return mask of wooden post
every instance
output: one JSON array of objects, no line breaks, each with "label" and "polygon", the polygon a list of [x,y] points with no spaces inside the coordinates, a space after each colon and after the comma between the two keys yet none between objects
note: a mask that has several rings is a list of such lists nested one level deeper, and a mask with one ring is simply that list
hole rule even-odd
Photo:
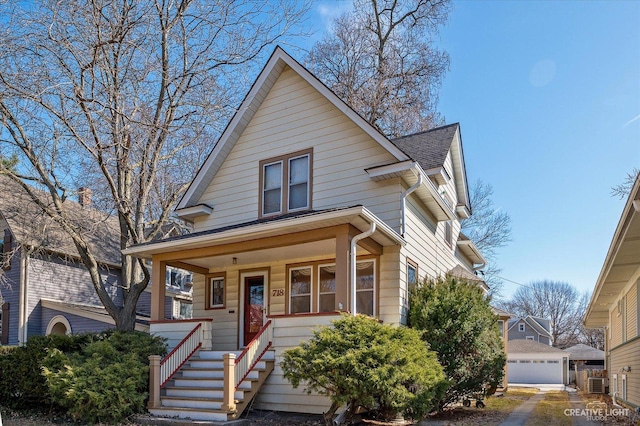
[{"label": "wooden post", "polygon": [[152,259],[152,272],[151,277],[152,281],[151,286],[151,321],[159,321],[164,320],[165,314],[166,278],[166,262],[160,261],[156,259]]},{"label": "wooden post", "polygon": [[223,355],[224,374],[223,385],[223,399],[222,410],[231,413],[236,412],[235,395],[235,363],[236,355],[233,353],[228,353]]},{"label": "wooden post", "polygon": [[157,355],[150,355],[149,358],[150,363],[149,378],[149,395],[148,408],[159,408],[161,404],[160,403],[160,367],[161,357]]},{"label": "wooden post", "polygon": [[336,236],[336,255],[335,278],[335,283],[336,287],[335,292],[335,311],[349,311],[349,262],[350,258],[349,256],[350,244],[352,237],[349,226],[343,227],[344,232],[338,233]]}]

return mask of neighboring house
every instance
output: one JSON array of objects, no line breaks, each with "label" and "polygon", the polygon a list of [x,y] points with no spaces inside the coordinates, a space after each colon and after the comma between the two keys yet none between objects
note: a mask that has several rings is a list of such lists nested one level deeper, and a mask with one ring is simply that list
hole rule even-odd
[{"label": "neighboring house", "polygon": [[[88,272],[78,257],[75,247],[55,222],[43,213],[18,184],[4,176],[0,176],[0,244],[2,260],[6,261],[0,274],[0,299],[1,309],[0,332],[0,344],[16,345],[25,343],[30,336],[37,335],[79,333],[113,328],[115,324],[101,303],[94,289]],[[99,262],[100,270],[108,291],[116,303],[122,303],[122,290],[119,285],[120,257],[117,221],[90,207],[90,191],[82,190],[79,204],[68,199],[64,202],[68,214],[85,230],[89,246]],[[190,315],[190,290],[184,279],[172,282],[170,272],[167,277],[167,319]],[[140,298],[137,330],[147,330],[150,311],[150,292],[144,292]]]},{"label": "neighboring house", "polygon": [[[486,263],[476,246],[460,232],[461,220],[472,214],[459,124],[453,124],[391,141],[375,129],[279,47],[274,52],[177,207],[177,216],[193,223],[193,233],[126,249],[124,253],[152,260],[153,275],[151,332],[169,337],[172,346],[188,335],[180,346],[187,355],[201,349],[192,360],[174,354],[165,361],[152,360],[150,409],[151,413],[210,420],[236,418],[255,393],[254,408],[321,414],[331,405],[327,398],[292,388],[275,362],[284,351],[311,337],[313,327],[329,324],[345,312],[367,314],[393,326],[407,323],[409,286],[418,278],[436,277],[462,270],[469,277]],[[164,265],[177,264],[193,273],[193,322],[156,321],[164,318],[163,285]],[[191,391],[205,377],[218,377],[198,392]],[[224,363],[226,371],[206,371],[203,361],[212,369]],[[175,367],[185,363],[185,367],[172,378]],[[254,364],[262,366],[260,371],[251,371]]]},{"label": "neighboring house", "polygon": [[573,383],[577,381],[584,387],[582,381],[577,378],[579,374],[586,370],[596,371],[601,376],[604,369],[605,356],[605,352],[596,348],[583,344],[577,344],[563,350],[569,353],[569,382]]},{"label": "neighboring house", "polygon": [[511,340],[521,339],[530,340],[548,345],[552,345],[551,325],[550,320],[531,316],[530,315],[524,318],[512,318],[508,323],[508,339]]},{"label": "neighboring house", "polygon": [[566,351],[553,347],[547,344],[525,339],[509,340],[507,355],[507,361],[509,372],[509,385],[528,384],[568,384],[569,377],[568,372],[569,364],[568,366],[569,355]]},{"label": "neighboring house", "polygon": [[638,287],[640,279],[640,173],[631,190],[613,237],[584,318],[584,325],[588,328],[605,328],[605,365],[609,382],[609,391],[617,401],[634,408],[640,406],[640,316],[638,311],[640,308]]}]

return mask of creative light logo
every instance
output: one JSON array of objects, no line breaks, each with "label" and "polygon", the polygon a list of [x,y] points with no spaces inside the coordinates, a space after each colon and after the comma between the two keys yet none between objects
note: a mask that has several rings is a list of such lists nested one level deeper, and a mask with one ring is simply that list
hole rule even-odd
[{"label": "creative light logo", "polygon": [[580,417],[586,417],[588,421],[595,421],[602,422],[612,418],[629,417],[631,414],[630,410],[625,408],[608,408],[608,405],[604,402],[591,402],[586,405],[586,409],[565,409],[564,412],[565,416]]}]

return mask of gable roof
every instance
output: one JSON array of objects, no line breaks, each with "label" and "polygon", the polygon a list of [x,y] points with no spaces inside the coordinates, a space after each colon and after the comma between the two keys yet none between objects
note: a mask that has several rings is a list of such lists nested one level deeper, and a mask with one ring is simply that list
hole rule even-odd
[{"label": "gable roof", "polygon": [[[79,257],[72,240],[62,229],[60,225],[43,212],[18,183],[6,176],[0,175],[0,214],[5,220],[16,242],[20,244],[35,247],[66,256]],[[98,261],[102,263],[116,266],[120,265],[121,257],[119,239],[119,226],[116,219],[94,209],[82,207],[79,203],[66,199],[63,204],[69,217],[82,228],[85,238],[90,249]],[[36,190],[44,200],[49,199],[44,192]]]},{"label": "gable roof", "polygon": [[443,169],[448,154],[451,153],[454,164],[454,174],[459,201],[459,205],[467,209],[470,216],[471,209],[463,150],[459,123],[454,123],[444,126],[394,139],[391,141],[420,164],[427,174],[431,176],[448,173]]},{"label": "gable roof", "polygon": [[569,355],[566,351],[559,349],[549,345],[537,342],[532,340],[520,339],[515,339],[513,340],[509,340],[507,347],[507,352],[511,354],[512,353],[553,353]]},{"label": "gable roof", "polygon": [[583,344],[578,344],[565,349],[565,351],[570,353],[570,359],[575,360],[605,360],[605,352],[596,348]]},{"label": "gable roof", "polygon": [[400,137],[392,140],[392,142],[415,160],[418,161],[425,171],[435,168],[442,167],[451,148],[452,141],[459,128],[459,123],[454,123],[444,126],[413,134]]},{"label": "gable roof", "polygon": [[282,72],[288,67],[295,71],[298,75],[319,92],[338,109],[347,116],[362,130],[381,145],[399,161],[410,160],[409,156],[378,131],[310,72],[278,46],[274,51],[252,86],[235,114],[227,126],[211,152],[201,167],[177,206],[176,211],[187,208],[197,205],[200,198],[239,138],[255,114]]},{"label": "gable roof", "polygon": [[[509,324],[508,330],[511,330],[517,323],[523,322],[540,334],[552,338],[550,327],[550,321],[546,319],[538,318],[530,315],[523,318],[519,317],[510,319],[508,323]],[[549,328],[545,327],[549,325]]]}]

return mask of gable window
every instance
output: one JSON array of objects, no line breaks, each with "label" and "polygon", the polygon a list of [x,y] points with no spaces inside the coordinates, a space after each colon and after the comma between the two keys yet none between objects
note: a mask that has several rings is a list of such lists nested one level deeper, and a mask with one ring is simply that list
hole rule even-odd
[{"label": "gable window", "polygon": [[207,304],[206,309],[217,309],[225,307],[226,279],[225,273],[220,275],[210,276],[208,278],[208,284],[206,289],[207,293]]},{"label": "gable window", "polygon": [[499,331],[500,337],[503,338],[504,336],[504,320],[498,320],[497,323]]},{"label": "gable window", "polygon": [[518,326],[518,331],[520,332],[524,332],[525,330],[525,325],[524,323],[520,323]]},{"label": "gable window", "polygon": [[312,150],[308,149],[280,157],[260,161],[260,198],[261,202],[260,215],[267,216],[311,209],[311,182]]},{"label": "gable window", "polygon": [[312,288],[312,267],[301,267],[299,268],[292,268],[290,271],[290,304],[290,313],[307,313],[311,312],[311,302],[312,296],[311,292]]}]

